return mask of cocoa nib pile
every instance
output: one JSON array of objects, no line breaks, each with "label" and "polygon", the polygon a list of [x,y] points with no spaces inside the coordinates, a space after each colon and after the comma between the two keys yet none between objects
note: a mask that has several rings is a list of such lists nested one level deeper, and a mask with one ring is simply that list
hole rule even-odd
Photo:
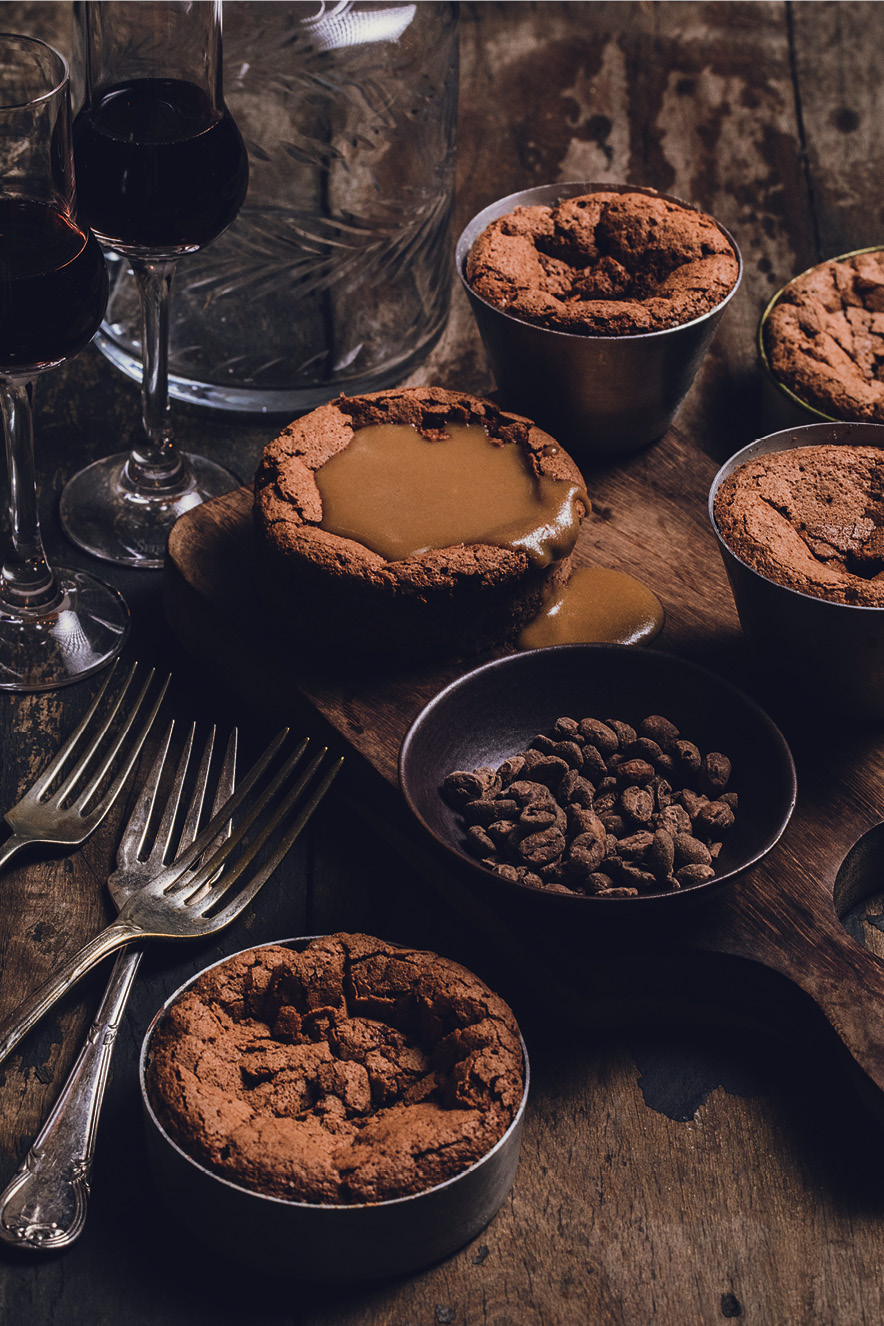
[{"label": "cocoa nib pile", "polygon": [[884,422],[884,252],[872,252],[841,261],[828,261],[799,276],[786,287],[765,323],[765,348],[774,374],[800,398],[834,418]]},{"label": "cocoa nib pile", "polygon": [[151,1103],[168,1132],[189,1155],[238,1184],[279,1197],[330,1204],[377,1201],[422,1191],[468,1167],[494,1146],[516,1114],[523,1090],[522,1052],[517,1026],[509,1007],[464,967],[431,953],[401,949],[365,935],[340,934],[313,941],[300,953],[278,945],[252,949],[204,973],[169,1009],[153,1034],[147,1080]]},{"label": "cocoa nib pile", "polygon": [[599,191],[565,201],[554,207],[519,207],[486,228],[472,246],[465,265],[468,282],[481,298],[523,320],[556,330],[581,334],[624,335],[656,331],[688,322],[714,309],[736,284],[740,268],[731,244],[710,216],[649,194]]},{"label": "cocoa nib pile", "polygon": [[551,734],[541,734],[499,766],[450,773],[443,782],[443,794],[465,816],[469,850],[501,877],[549,891],[621,898],[701,883],[712,878],[723,837],[734,822],[738,795],[726,790],[732,768],[728,757],[716,751],[704,754],[664,717],[653,714],[634,727],[617,719],[559,717]]}]

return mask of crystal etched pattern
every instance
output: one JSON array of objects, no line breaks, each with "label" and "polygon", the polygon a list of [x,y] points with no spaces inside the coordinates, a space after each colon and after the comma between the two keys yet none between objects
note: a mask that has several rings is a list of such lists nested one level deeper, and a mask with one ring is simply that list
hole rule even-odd
[{"label": "crystal etched pattern", "polygon": [[[445,325],[451,288],[450,217],[453,199],[457,61],[456,7],[448,4],[257,4],[229,6],[225,12],[225,97],[248,145],[251,175],[247,200],[231,229],[182,269],[173,307],[170,366],[173,394],[229,408],[306,410],[341,391],[364,391],[398,382],[426,355]],[[112,260],[112,295],[99,343],[106,354],[134,376],[140,375],[136,291],[123,259]]]}]

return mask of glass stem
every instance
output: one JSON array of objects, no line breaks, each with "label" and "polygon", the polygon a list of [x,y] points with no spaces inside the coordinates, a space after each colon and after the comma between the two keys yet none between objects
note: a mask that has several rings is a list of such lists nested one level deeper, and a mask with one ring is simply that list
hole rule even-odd
[{"label": "glass stem", "polygon": [[174,490],[186,484],[186,465],[173,439],[169,417],[168,368],[169,301],[176,265],[174,261],[133,261],[132,266],[140,292],[142,315],[142,412],[144,438],[133,448],[126,467],[129,482],[146,493]]},{"label": "glass stem", "polygon": [[3,565],[0,598],[6,606],[17,611],[38,610],[44,611],[56,605],[63,597],[46,559],[39,524],[33,444],[33,381],[17,378],[2,378],[0,382],[0,409],[2,413],[9,484],[8,505],[10,541]]}]

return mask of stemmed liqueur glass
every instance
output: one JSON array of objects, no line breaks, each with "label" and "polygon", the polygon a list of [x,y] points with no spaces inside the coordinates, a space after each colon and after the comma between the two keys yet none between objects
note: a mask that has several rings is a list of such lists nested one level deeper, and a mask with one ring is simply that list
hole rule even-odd
[{"label": "stemmed liqueur glass", "polygon": [[48,566],[38,519],[33,446],[33,394],[36,376],[82,351],[101,323],[108,296],[108,277],[100,246],[79,219],[75,198],[68,69],[63,57],[42,42],[17,35],[0,33],[0,395],[8,473],[8,543],[0,575],[0,689],[19,691],[45,690],[73,682],[107,664],[119,652],[128,634],[129,616],[121,596],[89,574]]},{"label": "stemmed liqueur glass", "polygon": [[129,453],[119,453],[85,468],[68,483],[61,497],[61,524],[74,542],[95,555],[122,564],[151,568],[161,567],[170,528],[183,512],[238,485],[234,476],[201,456],[182,453],[174,442],[169,420],[168,369],[169,297],[177,261],[213,241],[237,215],[247,189],[248,161],[242,138],[222,98],[221,0],[86,0],[78,8],[86,97],[73,125],[80,209],[101,242],[129,258],[138,284],[142,306],[142,432]]}]

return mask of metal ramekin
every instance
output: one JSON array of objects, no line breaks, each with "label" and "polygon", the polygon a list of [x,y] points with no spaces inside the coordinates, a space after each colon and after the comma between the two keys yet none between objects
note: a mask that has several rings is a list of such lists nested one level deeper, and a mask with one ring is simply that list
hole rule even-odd
[{"label": "metal ramekin", "polygon": [[785,429],[755,441],[727,460],[714,479],[709,496],[709,516],[729,579],[740,622],[755,652],[770,672],[802,693],[812,694],[828,707],[876,718],[884,718],[884,608],[841,604],[798,591],[764,577],[735,554],[726,543],[715,521],[714,500],[724,479],[756,456],[814,445],[870,445],[884,448],[884,424],[832,422]]},{"label": "metal ramekin", "polygon": [[[304,1279],[345,1282],[403,1275],[449,1255],[475,1237],[497,1213],[514,1183],[530,1077],[527,1050],[521,1039],[525,1085],[516,1115],[503,1136],[483,1158],[451,1179],[419,1193],[387,1201],[346,1205],[311,1204],[260,1194],[221,1177],[191,1157],[168,1135],[150,1103],[145,1082],[152,1035],[165,1012],[200,976],[236,955],[229,955],[188,980],[166,1000],[147,1030],[141,1051],[139,1074],[149,1160],[160,1193],[173,1213],[176,1235],[184,1228],[218,1252],[257,1269]],[[317,936],[277,940],[277,944],[301,950]]]},{"label": "metal ramekin", "polygon": [[833,262],[842,262],[868,253],[881,252],[881,244],[854,250],[811,265],[792,278],[773,295],[762,312],[756,335],[756,342],[764,389],[763,408],[765,424],[772,429],[784,429],[817,422],[840,422],[836,418],[804,400],[777,377],[770,362],[765,345],[765,331],[767,322],[774,308],[786,292],[798,281],[817,268]]},{"label": "metal ramekin", "polygon": [[739,288],[743,267],[739,248],[729,232],[716,222],[738,258],[738,274],[733,288],[715,308],[689,323],[653,332],[620,336],[603,336],[550,330],[521,320],[485,301],[473,291],[465,277],[466,258],[475,240],[490,223],[519,206],[552,205],[591,192],[641,193],[667,200],[689,210],[698,210],[679,198],[647,188],[625,184],[570,182],[523,190],[495,202],[476,215],[461,234],[456,247],[456,265],[481,334],[497,385],[508,408],[520,410],[561,441],[578,461],[593,461],[628,453],[652,443],[664,434],[688,391],[728,303]]}]

